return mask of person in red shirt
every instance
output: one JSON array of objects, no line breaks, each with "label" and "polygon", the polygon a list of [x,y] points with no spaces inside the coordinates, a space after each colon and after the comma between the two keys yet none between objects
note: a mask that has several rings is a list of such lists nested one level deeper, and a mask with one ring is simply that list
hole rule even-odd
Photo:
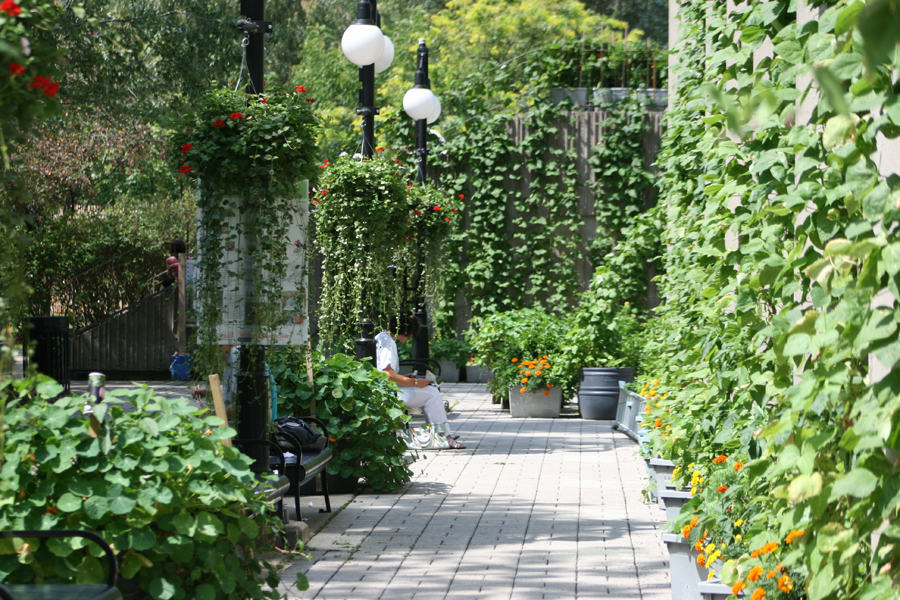
[{"label": "person in red shirt", "polygon": [[186,254],[186,245],[184,241],[179,239],[173,239],[170,245],[170,255],[166,260],[166,274],[162,282],[163,287],[167,288],[178,281],[179,273],[179,265],[178,258],[179,254]]}]

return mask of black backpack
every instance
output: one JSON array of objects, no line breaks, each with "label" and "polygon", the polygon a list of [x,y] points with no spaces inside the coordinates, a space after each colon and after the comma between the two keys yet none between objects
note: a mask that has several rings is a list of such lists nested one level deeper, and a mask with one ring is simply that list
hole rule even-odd
[{"label": "black backpack", "polygon": [[299,441],[302,450],[319,452],[327,445],[327,437],[321,433],[316,431],[307,423],[301,419],[296,417],[280,417],[274,421],[279,431],[291,435]]}]

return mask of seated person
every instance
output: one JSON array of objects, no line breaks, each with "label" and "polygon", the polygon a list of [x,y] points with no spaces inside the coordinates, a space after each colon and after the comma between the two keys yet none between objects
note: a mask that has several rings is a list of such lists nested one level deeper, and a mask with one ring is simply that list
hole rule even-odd
[{"label": "seated person", "polygon": [[398,395],[408,407],[423,407],[426,422],[433,425],[438,434],[448,439],[450,449],[465,449],[464,445],[455,441],[459,436],[452,436],[440,391],[426,380],[398,374],[399,358],[396,341],[406,342],[419,332],[420,326],[415,316],[410,313],[399,317],[391,317],[389,326],[391,330],[379,333],[375,338],[376,344],[376,363],[378,369],[387,373],[390,380],[400,387]]}]

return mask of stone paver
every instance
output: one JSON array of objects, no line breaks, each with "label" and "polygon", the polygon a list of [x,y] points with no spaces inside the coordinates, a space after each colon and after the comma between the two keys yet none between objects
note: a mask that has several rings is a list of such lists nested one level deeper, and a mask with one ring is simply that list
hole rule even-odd
[{"label": "stone paver", "polygon": [[[670,597],[667,553],[659,538],[665,512],[641,501],[645,463],[636,455],[637,447],[627,436],[613,432],[609,422],[565,418],[555,419],[513,419],[491,401],[482,384],[444,384],[444,396],[454,407],[450,419],[469,449],[462,451],[425,452],[412,466],[415,478],[400,494],[360,494],[309,542],[309,560],[297,559],[282,572],[282,590],[291,598],[316,598],[324,600],[386,599],[537,599],[612,598],[652,600]],[[311,589],[301,593],[292,585],[299,571],[308,575]]]}]

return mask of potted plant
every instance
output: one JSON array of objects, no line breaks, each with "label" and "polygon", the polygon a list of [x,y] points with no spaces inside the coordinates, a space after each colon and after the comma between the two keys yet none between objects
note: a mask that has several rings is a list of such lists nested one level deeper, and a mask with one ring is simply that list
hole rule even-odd
[{"label": "potted plant", "polygon": [[398,398],[396,386],[388,381],[386,374],[375,369],[368,361],[360,362],[342,354],[325,357],[317,353],[312,356],[313,382],[308,379],[305,350],[294,347],[284,347],[272,352],[270,359],[271,370],[278,387],[279,414],[300,416],[313,414],[324,421],[337,451],[327,468],[330,492],[337,493],[342,489],[353,492],[359,479],[363,478],[375,489],[394,490],[409,481],[412,474],[407,465],[406,444],[394,433],[404,427],[407,420],[405,404]]},{"label": "potted plant", "polygon": [[472,346],[463,340],[443,335],[438,333],[429,344],[429,353],[431,358],[439,362],[441,369],[441,376],[445,382],[458,382],[461,368],[467,364],[467,358],[472,354]]},{"label": "potted plant", "polygon": [[518,356],[511,359],[512,369],[505,369],[502,376],[503,380],[510,383],[509,390],[510,411],[511,417],[558,418],[562,404],[562,389],[560,385],[563,375],[558,375],[550,361],[548,354],[531,360],[519,360]]}]

